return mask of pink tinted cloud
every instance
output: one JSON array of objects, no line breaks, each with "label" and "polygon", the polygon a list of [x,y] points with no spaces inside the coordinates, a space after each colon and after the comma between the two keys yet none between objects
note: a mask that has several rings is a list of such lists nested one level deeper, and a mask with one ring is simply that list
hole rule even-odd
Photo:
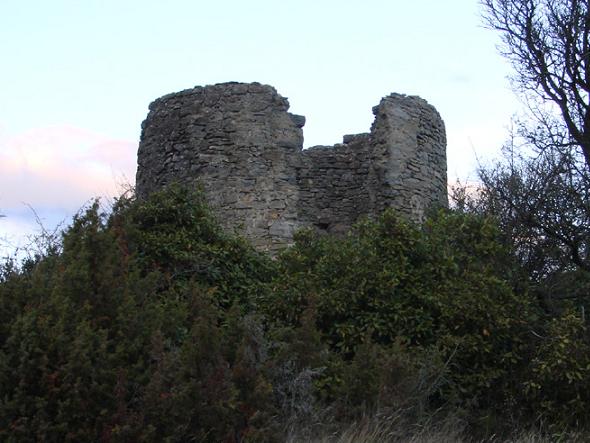
[{"label": "pink tinted cloud", "polygon": [[133,181],[135,172],[137,144],[131,141],[115,139],[85,129],[63,125],[31,129],[15,136],[0,138],[0,207],[17,206],[24,202],[34,206],[70,208],[75,210],[83,203],[96,196],[116,196],[120,191],[119,186],[124,181]]}]

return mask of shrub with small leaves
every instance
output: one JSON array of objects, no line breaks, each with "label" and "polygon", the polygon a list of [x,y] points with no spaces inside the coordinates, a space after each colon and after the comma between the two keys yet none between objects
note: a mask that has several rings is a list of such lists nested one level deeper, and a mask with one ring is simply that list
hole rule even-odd
[{"label": "shrub with small leaves", "polygon": [[531,413],[540,421],[556,423],[559,427],[570,426],[579,428],[589,425],[588,409],[590,408],[590,335],[583,319],[577,311],[570,308],[559,317],[550,320],[547,329],[536,347],[524,385],[525,389],[525,396]]},{"label": "shrub with small leaves", "polygon": [[261,304],[269,317],[279,323],[297,325],[306,306],[317,305],[317,327],[331,348],[348,359],[353,359],[361,344],[368,336],[373,343],[385,346],[400,342],[410,349],[439,348],[443,359],[451,358],[446,397],[453,396],[465,400],[477,399],[480,405],[492,405],[500,394],[497,389],[521,361],[527,332],[525,325],[535,315],[526,293],[517,294],[513,291],[510,278],[514,271],[510,255],[498,240],[499,232],[491,219],[442,211],[436,214],[421,227],[406,222],[391,211],[386,211],[378,220],[362,222],[344,238],[319,236],[310,231],[299,232],[295,245],[280,257],[281,274],[275,281],[272,290]]}]

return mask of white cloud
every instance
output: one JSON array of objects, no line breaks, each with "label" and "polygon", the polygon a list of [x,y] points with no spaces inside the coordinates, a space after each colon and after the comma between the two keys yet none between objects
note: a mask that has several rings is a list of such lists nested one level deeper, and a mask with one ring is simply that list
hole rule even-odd
[{"label": "white cloud", "polygon": [[0,252],[11,250],[27,243],[27,237],[39,232],[32,207],[36,212],[45,228],[51,230],[62,221],[69,223],[69,219],[82,206],[94,197],[112,197],[121,194],[121,184],[134,184],[137,144],[127,140],[117,140],[85,129],[62,125],[37,128],[9,137],[0,125],[0,213],[6,216],[0,219]]},{"label": "white cloud", "polygon": [[9,138],[0,139],[0,207],[15,207],[24,202],[33,206],[68,208],[74,210],[93,196],[112,196],[118,194],[117,184],[124,180],[133,181],[135,169],[136,144],[130,141],[113,139],[84,129],[68,126],[52,126],[43,128],[36,128]]}]

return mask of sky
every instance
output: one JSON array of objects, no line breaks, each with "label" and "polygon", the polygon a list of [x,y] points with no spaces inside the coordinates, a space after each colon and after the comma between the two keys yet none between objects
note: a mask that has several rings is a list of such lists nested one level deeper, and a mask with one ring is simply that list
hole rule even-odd
[{"label": "sky", "polygon": [[47,230],[69,223],[73,214],[95,197],[112,198],[134,183],[137,149],[141,128],[151,101],[165,94],[197,86],[230,81],[256,81],[274,86],[291,103],[291,112],[307,116],[304,129],[305,147],[340,143],[343,135],[368,131],[373,119],[371,109],[382,97],[394,92],[420,96],[436,107],[446,124],[449,182],[475,180],[477,163],[494,159],[506,137],[509,122],[520,106],[506,80],[512,69],[496,51],[500,36],[483,27],[478,0],[363,0],[273,0],[159,0],[1,0],[0,5],[0,215],[0,254],[26,244],[28,235],[39,231],[38,219]]}]

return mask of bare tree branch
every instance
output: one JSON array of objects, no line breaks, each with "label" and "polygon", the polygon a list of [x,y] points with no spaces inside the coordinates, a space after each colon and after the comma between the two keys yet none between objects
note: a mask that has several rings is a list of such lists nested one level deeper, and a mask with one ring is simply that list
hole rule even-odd
[{"label": "bare tree branch", "polygon": [[[559,128],[567,145],[575,145],[584,156],[586,168],[590,169],[590,12],[588,0],[482,0],[485,22],[490,28],[500,32],[503,44],[499,50],[512,64],[516,73],[512,78],[514,89],[531,99],[535,99],[542,104],[550,102],[557,106],[560,119]],[[542,126],[546,119],[545,114],[553,111],[538,112],[544,107],[539,106],[533,116]],[[547,145],[556,141],[553,137],[542,144]]]}]

